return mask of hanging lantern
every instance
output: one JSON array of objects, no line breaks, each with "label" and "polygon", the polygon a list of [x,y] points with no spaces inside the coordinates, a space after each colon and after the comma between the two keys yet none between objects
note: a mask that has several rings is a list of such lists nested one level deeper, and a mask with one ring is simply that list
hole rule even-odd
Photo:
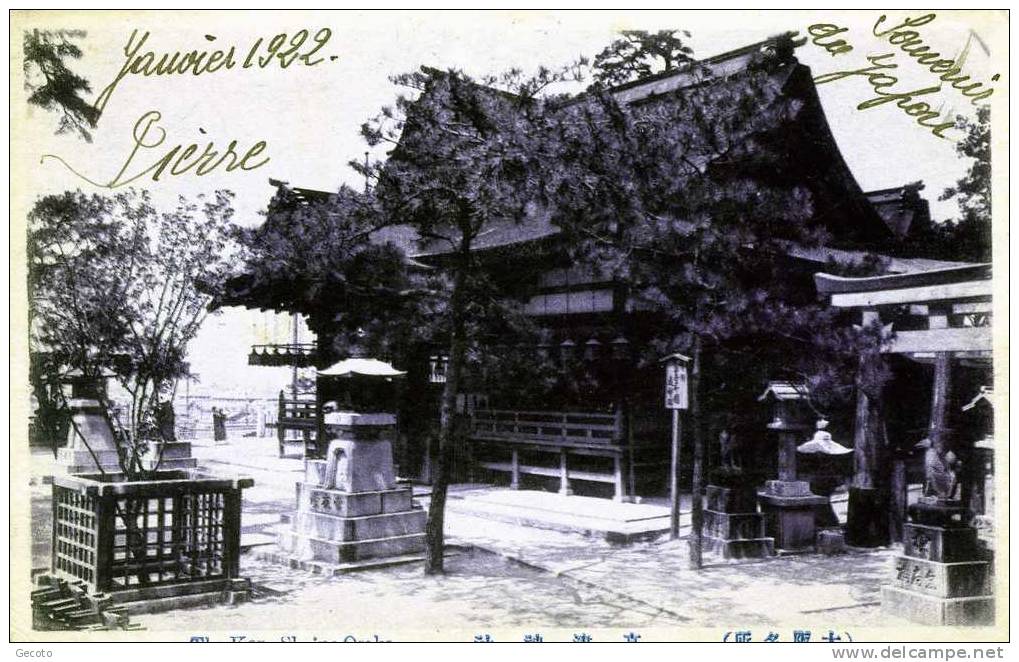
[{"label": "hanging lantern", "polygon": [[432,355],[429,360],[430,370],[429,383],[445,383],[449,360],[448,356],[440,355]]},{"label": "hanging lantern", "polygon": [[585,343],[584,358],[588,361],[595,361],[600,357],[602,344],[595,338],[591,338]]},{"label": "hanging lantern", "polygon": [[560,358],[565,361],[572,359],[574,356],[576,348],[576,343],[569,339],[567,339],[560,344]]},{"label": "hanging lantern", "polygon": [[624,336],[620,336],[611,342],[612,354],[613,358],[617,360],[622,360],[628,357],[630,349],[630,343]]}]

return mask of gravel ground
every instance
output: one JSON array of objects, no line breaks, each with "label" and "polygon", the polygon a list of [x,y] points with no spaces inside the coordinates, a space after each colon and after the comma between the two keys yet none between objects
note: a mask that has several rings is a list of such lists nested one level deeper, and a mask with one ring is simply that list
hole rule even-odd
[{"label": "gravel ground", "polygon": [[[672,631],[676,628],[707,627],[716,632],[753,625],[850,629],[857,627],[906,625],[905,621],[880,613],[880,585],[890,580],[893,549],[858,551],[832,558],[814,554],[735,563],[708,560],[702,572],[688,569],[685,541],[655,541],[616,546],[598,538],[495,521],[449,511],[447,515],[447,538],[474,550],[448,558],[445,577],[424,577],[420,563],[326,577],[258,560],[253,550],[242,554],[242,575],[253,580],[254,598],[248,603],[137,616],[134,620],[151,632],[173,631],[177,633],[283,631],[347,632],[357,637],[407,638],[409,632],[428,639],[454,628],[461,635],[513,628],[517,632],[550,628],[581,631],[620,627]],[[300,475],[300,461],[276,459],[273,440],[242,440],[222,446],[196,444],[194,450],[202,465],[219,473],[251,475],[257,485],[244,493],[243,533],[250,541],[270,533],[280,514],[293,509],[294,482]],[[32,487],[33,567],[45,567],[49,561],[49,487],[36,478]],[[36,458],[36,476],[45,471],[46,458]],[[470,490],[453,496],[470,498]],[[418,497],[427,506],[427,495]]]}]

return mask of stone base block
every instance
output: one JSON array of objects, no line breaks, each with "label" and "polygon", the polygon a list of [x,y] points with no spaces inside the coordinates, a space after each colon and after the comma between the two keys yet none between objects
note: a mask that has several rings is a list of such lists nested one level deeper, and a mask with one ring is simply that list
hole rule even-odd
[{"label": "stone base block", "polygon": [[288,531],[279,534],[279,545],[282,550],[300,560],[314,560],[332,564],[351,562],[366,559],[419,553],[425,551],[425,533],[418,533],[386,538],[352,541],[334,541]]},{"label": "stone base block", "polygon": [[97,471],[96,459],[103,470],[119,471],[119,465],[118,454],[116,450],[100,450],[92,452],[86,449],[63,447],[57,450],[56,464],[69,473],[83,473]]},{"label": "stone base block", "polygon": [[774,542],[772,538],[765,537],[749,539],[735,539],[727,540],[708,536],[704,538],[705,551],[716,553],[726,559],[761,558],[775,555]]},{"label": "stone base block", "polygon": [[739,487],[724,487],[713,485],[708,485],[706,491],[707,509],[718,512],[731,513],[755,513],[757,509],[757,496],[754,488],[750,485]]},{"label": "stone base block", "polygon": [[994,599],[990,596],[943,598],[908,590],[893,586],[882,586],[882,611],[886,613],[927,625],[943,625],[966,626],[990,625],[994,624]]},{"label": "stone base block", "polygon": [[[174,442],[164,442],[161,444],[162,448],[161,455],[164,465],[167,460],[191,458],[192,454],[192,444],[189,442],[178,441]],[[152,458],[155,459],[155,454]],[[159,451],[155,451],[157,454]]]},{"label": "stone base block", "polygon": [[423,508],[404,512],[382,514],[359,517],[340,517],[317,512],[297,513],[293,521],[293,530],[301,534],[329,540],[342,541],[366,540],[420,533],[424,531],[426,514]]},{"label": "stone base block", "polygon": [[816,496],[811,492],[809,482],[805,481],[777,480],[768,480],[765,484],[765,493],[779,497],[812,497]]},{"label": "stone base block", "polygon": [[918,502],[909,506],[908,511],[910,521],[919,524],[949,528],[967,526],[970,518],[969,510],[959,501],[942,499],[931,497],[921,497]]},{"label": "stone base block", "polygon": [[766,534],[775,539],[776,545],[781,551],[790,552],[808,551],[814,548],[816,533],[815,519],[817,506],[824,503],[826,499],[817,495],[803,496],[785,496],[762,493],[759,497],[762,512],[766,514]]},{"label": "stone base block", "polygon": [[764,515],[759,513],[729,513],[704,510],[704,529],[705,535],[715,538],[726,540],[737,539],[750,539],[766,537]]},{"label": "stone base block", "polygon": [[922,593],[943,598],[982,596],[989,593],[989,564],[984,561],[978,561],[943,563],[897,555],[894,561],[895,569],[894,586],[905,590]]},{"label": "stone base block", "polygon": [[327,489],[298,482],[296,486],[297,506],[298,512],[313,511],[340,517],[357,517],[387,513],[393,513],[409,511],[413,509],[412,488],[405,487],[382,491],[357,492],[353,493]]},{"label": "stone base block", "polygon": [[970,527],[959,527],[947,528],[906,522],[904,529],[903,552],[905,556],[944,563],[964,562],[979,559],[976,530]]},{"label": "stone base block", "polygon": [[842,554],[846,552],[846,545],[843,532],[839,529],[826,529],[818,532],[816,540],[817,551],[826,556],[832,556]]},{"label": "stone base block", "polygon": [[[64,447],[58,450],[56,463],[64,473],[70,474],[98,472],[99,468],[107,472],[121,472],[117,450],[102,450],[91,452],[87,449]],[[190,469],[198,466],[197,458],[191,457],[191,442],[164,442],[159,466],[160,470]],[[159,456],[159,450],[153,449],[144,459],[147,465],[151,467]],[[95,460],[99,461],[98,468]]]}]

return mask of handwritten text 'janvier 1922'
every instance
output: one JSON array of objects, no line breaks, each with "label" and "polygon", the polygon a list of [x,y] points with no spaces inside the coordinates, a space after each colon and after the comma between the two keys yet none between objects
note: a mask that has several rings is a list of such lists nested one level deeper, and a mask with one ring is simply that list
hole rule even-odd
[{"label": "handwritten text 'janvier 1922'", "polygon": [[[158,53],[143,49],[152,33],[134,30],[123,49],[125,60],[116,77],[102,90],[95,104],[96,109],[103,113],[118,86],[128,75],[153,76],[191,75],[196,77],[239,67],[241,71],[250,68],[261,69],[276,65],[285,69],[296,63],[314,67],[327,58],[315,56],[329,40],[333,32],[328,27],[314,32],[304,29],[293,34],[279,33],[267,39],[259,38],[250,45],[243,60],[236,60],[237,48],[231,45],[227,49],[179,51]],[[265,140],[257,141],[241,155],[237,151],[237,140],[232,140],[225,149],[216,147],[210,140],[201,151],[199,144],[176,144],[139,172],[129,175],[129,169],[141,151],[159,148],[166,141],[166,132],[159,124],[162,117],[158,110],[148,110],[136,121],[132,134],[134,145],[120,170],[108,182],[99,182],[77,171],[62,158],[51,154],[43,155],[42,160],[53,159],[67,167],[73,174],[95,186],[112,189],[129,184],[147,175],[157,182],[163,174],[177,176],[189,173],[199,176],[207,175],[222,166],[227,173],[236,170],[252,170],[268,163],[269,157],[263,154],[268,146]],[[205,41],[214,42],[217,36],[205,34]]]}]

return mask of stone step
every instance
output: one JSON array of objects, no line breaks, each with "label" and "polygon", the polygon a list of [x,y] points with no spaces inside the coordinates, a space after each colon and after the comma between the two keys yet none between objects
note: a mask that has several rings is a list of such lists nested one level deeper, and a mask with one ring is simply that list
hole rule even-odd
[{"label": "stone step", "polygon": [[706,551],[720,555],[723,559],[765,558],[775,555],[774,539],[767,537],[744,539],[722,539],[708,536],[704,538]]},{"label": "stone step", "polygon": [[118,605],[123,608],[126,615],[147,614],[179,609],[185,609],[226,604],[231,605],[247,601],[250,596],[250,591],[217,590],[207,592],[122,603]]},{"label": "stone step", "polygon": [[331,564],[339,564],[367,559],[411,554],[423,552],[425,548],[425,533],[419,533],[385,538],[354,541],[334,541],[295,533],[291,531],[282,531],[279,536],[279,546],[283,552],[300,560],[313,560]]},{"label": "stone step", "polygon": [[376,539],[420,533],[424,531],[426,516],[424,509],[417,509],[404,512],[388,513],[358,517],[341,517],[318,512],[297,512],[292,520],[293,530],[301,534],[328,540],[351,541]]},{"label": "stone step", "polygon": [[[495,503],[465,499],[451,499],[445,503],[447,510],[475,517],[508,523],[515,526],[571,533],[600,538],[612,543],[628,543],[640,540],[651,540],[669,531],[669,518],[667,514],[653,518],[645,517],[635,520],[621,520],[592,517],[581,514],[548,510],[538,510],[523,506]],[[689,526],[689,516],[683,518],[683,526]],[[576,497],[563,497],[569,499]]]},{"label": "stone step", "polygon": [[903,589],[895,586],[882,586],[881,591],[882,611],[918,623],[941,626],[946,625],[962,626],[993,625],[995,611],[994,598],[990,596],[943,598]]},{"label": "stone step", "polygon": [[721,539],[750,539],[766,537],[766,521],[764,513],[727,513],[704,509],[704,531],[705,535]]}]

